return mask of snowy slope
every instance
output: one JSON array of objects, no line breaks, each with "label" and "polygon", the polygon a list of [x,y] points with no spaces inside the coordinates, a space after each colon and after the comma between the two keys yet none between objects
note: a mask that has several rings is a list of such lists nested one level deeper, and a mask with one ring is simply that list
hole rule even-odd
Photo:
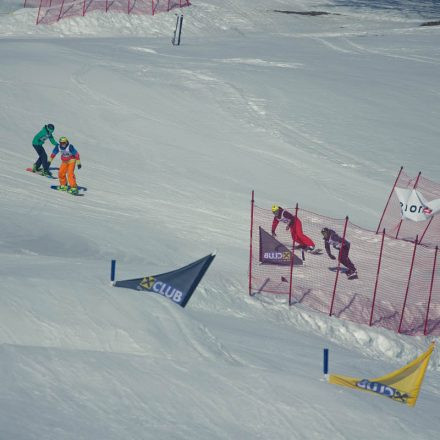
[{"label": "snowy slope", "polygon": [[[49,26],[35,26],[35,9],[13,10],[20,2],[4,1],[0,23],[0,189],[0,269],[2,288],[0,299],[0,439],[91,439],[370,438],[373,420],[376,438],[435,438],[440,426],[439,415],[440,355],[435,351],[418,404],[413,410],[382,399],[331,386],[321,381],[322,347],[330,346],[332,372],[372,378],[404,364],[428,347],[426,338],[409,338],[340,321],[296,307],[288,309],[285,298],[247,295],[250,190],[255,189],[259,206],[300,204],[305,208],[338,218],[348,214],[355,223],[374,229],[398,168],[439,180],[439,28],[419,28],[420,22],[440,16],[429,1],[415,10],[413,2],[398,2],[398,8],[366,7],[365,2],[277,1],[197,1],[185,11],[182,47],[170,46],[175,14],[148,17],[93,13]],[[57,137],[64,135],[80,150],[83,166],[76,178],[89,189],[81,199],[49,190],[50,181],[23,171],[35,160],[31,137],[47,121],[55,124]],[[215,250],[219,254],[184,311],[162,297],[111,288],[108,281],[110,258],[118,259],[117,277],[128,278],[172,270]],[[315,17],[276,13],[272,10],[318,10],[341,14]]]}]

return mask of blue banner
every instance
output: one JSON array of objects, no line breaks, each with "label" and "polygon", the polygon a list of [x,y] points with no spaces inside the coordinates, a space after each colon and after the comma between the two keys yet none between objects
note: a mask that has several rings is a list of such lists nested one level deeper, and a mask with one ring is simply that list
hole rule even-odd
[{"label": "blue banner", "polygon": [[118,281],[114,283],[114,287],[120,287],[132,289],[139,291],[145,291],[157,293],[171,300],[182,307],[186,306],[194,291],[215,257],[215,254],[211,254],[186,266],[176,270],[158,275],[148,276],[141,278],[128,280]]}]

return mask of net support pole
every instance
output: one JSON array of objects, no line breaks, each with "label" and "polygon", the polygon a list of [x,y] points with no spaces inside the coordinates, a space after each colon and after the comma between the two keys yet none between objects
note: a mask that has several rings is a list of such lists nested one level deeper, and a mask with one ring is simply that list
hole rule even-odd
[{"label": "net support pole", "polygon": [[438,246],[436,246],[435,251],[434,258],[433,267],[430,286],[429,296],[426,313],[424,328],[424,335],[426,336],[428,332],[427,331],[428,320],[429,316],[429,312],[432,294],[433,287],[434,283],[436,267],[437,258],[438,250]]},{"label": "net support pole", "polygon": [[40,14],[42,3],[43,0],[40,0],[38,12],[36,21],[36,25],[40,24],[39,23],[39,20]]},{"label": "net support pole", "polygon": [[83,3],[83,8],[82,15],[85,16],[86,10],[86,0],[84,0]]},{"label": "net support pole", "polygon": [[401,315],[398,331],[398,333],[401,333],[401,328],[404,316],[405,309],[409,290],[412,275],[417,247],[418,237],[417,235],[415,240],[414,245],[410,269],[408,279],[406,291],[403,305]]},{"label": "net support pole", "polygon": [[385,227],[382,232],[382,235],[381,244],[377,270],[375,283],[373,295],[372,305],[370,315],[369,326],[373,325],[372,324],[374,309],[376,297],[380,271],[381,267],[381,264],[383,249],[385,234]]},{"label": "net support pole", "polygon": [[340,255],[343,249],[345,242],[346,231],[348,222],[348,216],[346,216],[345,221],[342,240],[341,249],[339,250],[338,257],[338,263],[335,280],[334,286],[331,303],[330,307],[329,316],[332,316],[335,297],[338,280],[340,271],[340,263],[341,265],[340,259]]},{"label": "net support pole", "polygon": [[63,10],[65,0],[62,0],[62,1],[59,14],[57,21],[59,21],[61,18]]},{"label": "net support pole", "polygon": [[289,291],[289,300],[288,302],[289,306],[291,305],[292,293],[293,271],[294,260],[295,254],[296,232],[296,227],[295,222],[298,217],[297,218],[298,212],[298,203],[296,203],[295,212],[295,218],[293,222],[291,227],[295,228],[294,229],[292,248],[290,264],[290,270]]},{"label": "net support pole", "polygon": [[[403,220],[404,219],[401,219],[398,226],[395,238],[397,239],[398,237]],[[419,172],[414,185],[413,188],[413,190],[415,190],[417,186],[419,179],[421,175],[421,172]]]},{"label": "net support pole", "polygon": [[252,293],[252,268],[253,248],[252,244],[253,242],[253,233],[254,211],[254,190],[252,190],[251,197],[251,211],[250,232],[250,237],[249,258],[249,294],[251,297]]},{"label": "net support pole", "polygon": [[380,229],[382,223],[386,210],[387,209],[393,193],[399,178],[402,172],[403,168],[403,166],[402,165],[397,176],[394,183],[393,187],[391,191],[384,209],[381,217],[380,220],[379,224],[377,228],[376,233],[377,234]]},{"label": "net support pole", "polygon": [[428,229],[431,224],[432,220],[433,220],[434,216],[432,216],[429,221],[424,231],[423,232],[419,241],[419,244],[421,244],[425,235],[425,233],[426,233]]}]

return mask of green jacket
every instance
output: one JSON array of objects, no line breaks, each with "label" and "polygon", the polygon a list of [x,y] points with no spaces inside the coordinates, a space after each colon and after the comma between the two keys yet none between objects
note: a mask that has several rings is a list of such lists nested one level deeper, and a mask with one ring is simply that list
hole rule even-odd
[{"label": "green jacket", "polygon": [[47,127],[43,127],[34,137],[32,143],[34,145],[38,146],[42,146],[47,139],[49,139],[51,143],[55,146],[58,145],[53,136],[46,128]]}]

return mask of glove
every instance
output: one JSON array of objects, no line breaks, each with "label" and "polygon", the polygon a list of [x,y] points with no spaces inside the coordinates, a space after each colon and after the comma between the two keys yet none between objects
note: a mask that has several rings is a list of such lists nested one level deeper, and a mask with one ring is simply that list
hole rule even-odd
[{"label": "glove", "polygon": [[329,255],[329,257],[333,260],[335,260],[337,258],[333,255]]},{"label": "glove", "polygon": [[79,168],[77,169],[79,169],[83,168],[82,167],[81,163],[80,165],[79,163],[77,167]]},{"label": "glove", "polygon": [[286,227],[286,231],[288,231],[290,229],[290,225],[287,225]]}]

